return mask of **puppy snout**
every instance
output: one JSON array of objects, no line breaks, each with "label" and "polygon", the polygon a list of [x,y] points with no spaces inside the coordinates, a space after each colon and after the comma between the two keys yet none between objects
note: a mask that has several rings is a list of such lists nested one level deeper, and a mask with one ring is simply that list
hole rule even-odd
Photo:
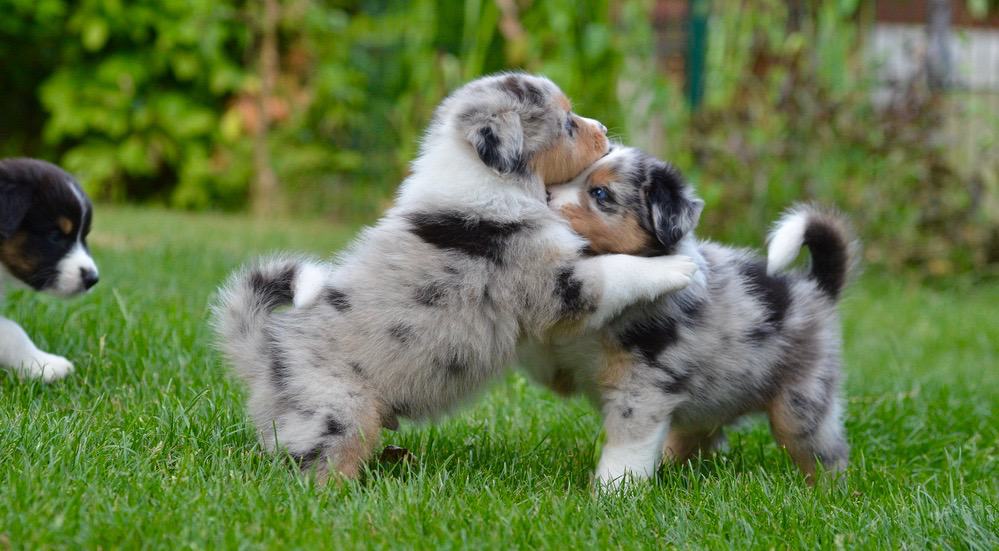
[{"label": "puppy snout", "polygon": [[607,131],[606,126],[599,121],[594,119],[586,118],[587,122],[594,126],[601,134],[606,135]]},{"label": "puppy snout", "polygon": [[88,290],[97,284],[99,280],[99,275],[95,270],[87,268],[81,268],[80,273],[81,281],[84,288]]}]

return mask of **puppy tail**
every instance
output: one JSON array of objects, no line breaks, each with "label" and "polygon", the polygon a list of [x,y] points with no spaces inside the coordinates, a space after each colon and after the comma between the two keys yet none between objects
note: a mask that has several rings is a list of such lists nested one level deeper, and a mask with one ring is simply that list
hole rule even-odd
[{"label": "puppy tail", "polygon": [[320,262],[305,257],[287,256],[276,256],[255,261],[233,274],[219,291],[219,298],[213,309],[215,326],[223,349],[235,363],[240,364],[243,356],[255,354],[261,333],[273,310],[284,305],[303,307],[313,304],[320,295],[327,270]]},{"label": "puppy tail", "polygon": [[768,237],[767,272],[772,274],[785,270],[797,257],[802,246],[806,244],[811,254],[811,264],[809,276],[826,295],[835,300],[858,265],[860,254],[860,245],[846,217],[833,210],[808,204],[798,204],[785,211]]}]

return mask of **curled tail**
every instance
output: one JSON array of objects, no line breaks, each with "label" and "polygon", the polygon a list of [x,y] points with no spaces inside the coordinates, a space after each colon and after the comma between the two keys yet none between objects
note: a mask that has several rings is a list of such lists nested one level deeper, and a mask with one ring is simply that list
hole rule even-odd
[{"label": "curled tail", "polygon": [[797,258],[802,245],[806,245],[811,253],[811,265],[808,277],[815,281],[819,288],[831,298],[836,300],[859,261],[860,246],[847,219],[836,211],[807,204],[800,204],[786,210],[768,237],[767,272],[772,274],[783,270]]},{"label": "curled tail", "polygon": [[327,270],[323,264],[305,257],[277,256],[255,261],[233,274],[220,289],[219,298],[214,308],[214,320],[221,347],[240,373],[251,376],[258,367],[260,343],[264,336],[264,327],[274,309],[283,305],[306,306],[315,302],[321,291]]}]

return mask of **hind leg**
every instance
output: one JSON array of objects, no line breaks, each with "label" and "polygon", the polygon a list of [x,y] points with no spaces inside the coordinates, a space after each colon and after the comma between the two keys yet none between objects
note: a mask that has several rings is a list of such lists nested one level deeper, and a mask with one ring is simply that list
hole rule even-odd
[{"label": "hind leg", "polygon": [[339,384],[330,386],[318,383],[292,392],[290,388],[276,396],[272,415],[265,415],[258,427],[263,445],[271,451],[283,450],[296,460],[303,471],[315,471],[318,481],[325,482],[330,476],[354,479],[358,477],[364,464],[371,456],[379,438],[382,416],[376,400],[366,395],[359,386]]},{"label": "hind leg", "polygon": [[816,470],[819,463],[829,472],[841,472],[847,467],[849,450],[842,419],[842,410],[835,384],[828,379],[818,379],[795,384],[781,390],[770,405],[768,412],[772,431],[776,440],[787,450],[810,484],[814,484]]},{"label": "hind leg", "polygon": [[706,455],[725,448],[727,441],[724,431],[721,427],[709,430],[682,429],[676,428],[671,430],[667,437],[663,450],[665,460],[674,463],[681,463],[701,454]]}]

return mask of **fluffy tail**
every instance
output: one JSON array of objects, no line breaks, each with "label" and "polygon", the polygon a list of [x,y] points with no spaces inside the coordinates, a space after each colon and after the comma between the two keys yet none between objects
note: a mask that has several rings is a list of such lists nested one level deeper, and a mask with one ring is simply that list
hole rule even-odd
[{"label": "fluffy tail", "polygon": [[832,210],[806,204],[800,204],[786,210],[768,237],[767,270],[771,274],[784,270],[796,259],[802,245],[807,245],[811,254],[811,265],[809,276],[830,298],[836,299],[859,262],[860,244],[844,216]]},{"label": "fluffy tail", "polygon": [[233,274],[220,290],[218,302],[214,307],[214,320],[221,347],[239,372],[254,371],[264,327],[273,310],[279,306],[292,304],[296,307],[303,307],[314,303],[322,290],[327,270],[320,262],[303,257],[277,256],[255,261]]}]

